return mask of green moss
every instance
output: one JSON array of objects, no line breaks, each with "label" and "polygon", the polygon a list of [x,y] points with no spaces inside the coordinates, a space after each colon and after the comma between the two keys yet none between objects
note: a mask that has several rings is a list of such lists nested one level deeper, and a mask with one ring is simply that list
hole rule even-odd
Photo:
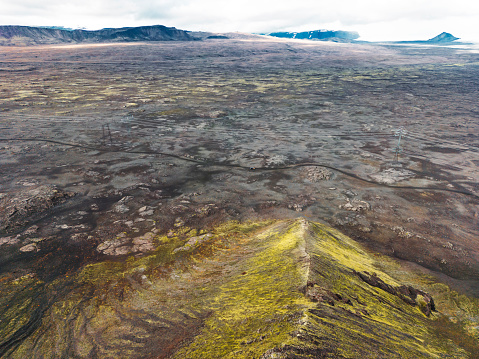
[{"label": "green moss", "polygon": [[307,283],[307,273],[302,268],[298,258],[304,250],[304,238],[302,234],[303,228],[299,222],[292,226],[279,236],[277,231],[285,231],[285,224],[281,223],[264,232],[247,246],[257,247],[258,253],[239,264],[232,278],[218,288],[213,289],[216,293],[207,308],[215,313],[206,321],[204,330],[189,346],[182,349],[175,356],[179,358],[219,358],[236,357],[253,358],[261,356],[265,351],[288,342],[292,331],[297,327],[303,310],[311,305],[301,292],[301,287]]},{"label": "green moss", "polygon": [[[349,238],[326,226],[298,221],[293,224],[282,222],[256,237],[262,242],[251,241],[248,245],[255,248],[254,255],[241,264],[246,271],[215,290],[216,294],[211,304],[207,308],[213,312],[202,331],[193,342],[176,353],[176,358],[244,358],[259,357],[269,349],[287,346],[289,351],[318,350],[322,348],[333,355],[348,358],[363,356],[370,358],[465,357],[472,351],[460,343],[436,338],[432,324],[439,316],[426,317],[421,310],[421,302],[416,306],[412,306],[397,296],[365,283],[353,271],[374,272],[389,285],[400,286],[400,278],[394,278],[378,268],[390,266],[397,271],[398,263],[386,258],[379,266],[377,256],[373,256]],[[341,300],[332,300],[333,306],[325,301],[317,303],[307,300],[299,288],[309,282],[309,286],[331,295],[339,295]],[[301,262],[299,258],[307,259],[308,264]]]},{"label": "green moss", "polygon": [[[351,301],[349,305],[336,300],[333,308],[324,309],[324,307],[308,312],[309,324],[308,329],[310,334],[320,332],[328,338],[328,345],[332,346],[337,354],[347,358],[356,358],[360,356],[373,357],[393,357],[397,358],[436,357],[465,358],[472,352],[458,343],[438,338],[433,329],[435,321],[442,317],[437,314],[427,317],[421,312],[422,296],[418,297],[418,305],[412,306],[397,296],[368,284],[355,275],[353,271],[374,273],[386,283],[395,286],[403,284],[401,276],[398,263],[386,257],[371,254],[347,237],[322,225],[312,224],[312,231],[318,239],[309,241],[313,259],[312,267],[318,270],[313,270],[310,280],[315,286],[322,287]],[[429,290],[420,281],[407,284],[418,285],[424,290]]]},{"label": "green moss", "polygon": [[43,286],[43,282],[31,275],[27,275],[8,282],[7,281],[0,283],[0,306],[1,310],[0,325],[0,338],[7,338],[18,330],[23,326],[28,323],[32,312],[37,308],[38,304],[35,299],[42,290]]},{"label": "green moss", "polygon": [[[106,261],[86,266],[77,275],[59,279],[47,287],[32,277],[2,283],[3,305],[8,301],[15,303],[3,314],[0,329],[6,337],[26,323],[35,306],[34,291],[42,291],[47,298],[56,298],[46,311],[38,328],[8,355],[12,358],[38,357],[49,358],[67,357],[82,358],[98,357],[259,358],[266,352],[289,357],[300,355],[352,358],[467,358],[477,352],[478,301],[452,291],[449,287],[421,274],[402,268],[400,263],[381,255],[371,253],[349,238],[326,226],[301,220],[239,223],[228,222],[206,232],[180,231],[172,236],[156,238],[159,245],[156,251],[143,257],[132,256],[122,261]],[[415,306],[407,303],[400,297],[365,282],[357,272],[374,273],[389,286],[412,285],[433,295],[439,312],[426,317],[420,309],[427,304],[419,298]],[[179,251],[192,237],[211,233],[206,241]],[[52,295],[61,287],[64,295]]]}]

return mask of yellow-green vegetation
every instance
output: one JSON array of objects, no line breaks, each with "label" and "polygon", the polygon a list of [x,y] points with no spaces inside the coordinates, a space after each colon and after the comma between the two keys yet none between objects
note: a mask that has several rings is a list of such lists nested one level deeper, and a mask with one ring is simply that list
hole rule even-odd
[{"label": "yellow-green vegetation", "polygon": [[[311,257],[311,274],[309,279],[312,292],[326,292],[325,301],[330,305],[321,305],[307,313],[308,322],[302,330],[306,342],[315,343],[322,337],[329,338],[322,343],[333,357],[350,358],[364,357],[373,358],[420,358],[424,357],[439,358],[449,357],[453,358],[468,357],[474,353],[471,347],[461,346],[456,342],[437,335],[434,323],[443,317],[440,313],[443,309],[438,305],[439,312],[433,313],[428,317],[420,310],[425,304],[422,296],[417,297],[415,306],[395,295],[364,282],[356,272],[374,274],[392,287],[397,287],[403,284],[404,277],[398,269],[398,263],[384,256],[370,254],[349,238],[330,228],[315,224],[310,224],[312,238],[309,240]],[[429,288],[418,281],[407,283],[429,292]]]},{"label": "yellow-green vegetation", "polygon": [[[243,223],[228,222],[206,232],[180,227],[166,236],[157,238],[158,249],[149,255],[87,265],[75,275],[45,285],[34,277],[0,281],[2,291],[13,304],[3,315],[0,329],[10,348],[5,352],[9,358],[166,358],[315,358],[472,358],[479,350],[477,341],[478,301],[458,294],[445,285],[412,270],[405,271],[401,264],[387,257],[368,252],[351,239],[324,225],[303,220]],[[424,314],[424,308],[430,305],[425,295],[407,299],[395,291],[402,286],[409,286],[435,297],[437,312]],[[40,307],[41,318],[32,324],[36,304]],[[369,283],[367,278],[375,278],[383,287]]]},{"label": "yellow-green vegetation", "polygon": [[[303,358],[310,357],[357,358],[362,356],[369,358],[417,358],[470,357],[478,347],[474,337],[466,335],[461,342],[450,338],[457,328],[438,312],[427,318],[421,310],[421,295],[414,306],[405,302],[399,297],[364,282],[355,272],[374,273],[390,286],[401,286],[400,274],[395,278],[380,270],[380,266],[393,269],[393,274],[399,274],[398,263],[386,257],[370,254],[349,238],[326,226],[298,220],[293,223],[279,222],[259,236],[260,242],[249,242],[250,246],[258,245],[256,254],[243,262],[243,276],[232,278],[217,289],[210,308],[214,313],[206,320],[204,328],[191,344],[179,350],[174,357],[181,358],[283,358],[304,354]],[[439,335],[435,323],[441,321],[440,328],[446,328]]]},{"label": "yellow-green vegetation", "polygon": [[304,228],[299,222],[292,226],[282,222],[273,226],[246,245],[255,247],[255,254],[238,262],[231,278],[225,278],[225,283],[212,290],[210,304],[206,307],[214,313],[207,319],[204,329],[194,342],[176,353],[175,358],[257,358],[269,349],[279,346],[290,341],[291,334],[299,324],[303,311],[311,306],[311,302],[306,299],[301,291],[301,287],[306,285],[308,273],[307,264],[308,256],[305,251]]},{"label": "yellow-green vegetation", "polygon": [[1,294],[0,299],[0,305],[2,309],[0,320],[0,338],[7,338],[12,333],[18,330],[28,322],[31,313],[36,309],[36,305],[35,301],[36,291],[42,287],[42,283],[38,279],[31,275],[26,275],[5,283],[9,278],[0,278],[0,290]]}]

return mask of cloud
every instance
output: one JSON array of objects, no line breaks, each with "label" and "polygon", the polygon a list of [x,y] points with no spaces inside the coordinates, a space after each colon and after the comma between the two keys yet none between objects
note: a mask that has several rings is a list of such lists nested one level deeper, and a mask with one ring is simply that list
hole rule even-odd
[{"label": "cloud", "polygon": [[371,37],[371,33],[405,36],[401,39],[423,38],[428,31],[448,31],[457,36],[463,36],[459,31],[472,34],[472,29],[476,28],[479,21],[479,3],[466,0],[431,0],[335,0],[304,0],[300,1],[282,0],[245,0],[233,2],[218,0],[87,0],[80,1],[58,0],[20,0],[14,1],[0,0],[3,4],[0,16],[0,24],[83,26],[90,28],[114,27],[159,24],[190,30],[198,30],[218,32],[238,31],[251,32],[267,32],[285,30],[301,31],[327,28],[336,25],[335,29],[356,30],[364,37]]}]

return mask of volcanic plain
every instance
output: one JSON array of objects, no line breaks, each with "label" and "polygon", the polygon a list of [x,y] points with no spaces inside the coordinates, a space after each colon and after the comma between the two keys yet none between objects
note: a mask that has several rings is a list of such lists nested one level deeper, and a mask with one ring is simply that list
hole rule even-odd
[{"label": "volcanic plain", "polygon": [[340,358],[477,357],[479,338],[479,53],[453,47],[319,42],[230,34],[230,38],[185,42],[160,42],[0,47],[0,358]]}]

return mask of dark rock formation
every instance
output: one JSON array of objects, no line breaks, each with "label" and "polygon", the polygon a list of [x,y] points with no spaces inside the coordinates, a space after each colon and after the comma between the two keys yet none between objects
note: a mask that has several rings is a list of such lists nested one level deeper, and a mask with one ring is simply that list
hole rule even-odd
[{"label": "dark rock formation", "polygon": [[222,35],[210,35],[212,36],[208,36],[207,39],[230,39],[226,36]]},{"label": "dark rock formation", "polygon": [[343,42],[347,42],[355,40],[359,38],[359,34],[357,32],[345,31],[316,30],[313,31],[303,32],[277,32],[266,34],[274,37],[286,38],[303,39],[315,40],[330,41]]},{"label": "dark rock formation", "polygon": [[[366,272],[355,272],[362,280],[370,285],[381,289],[400,298],[400,299],[409,304],[414,306],[418,305],[421,310],[426,316],[430,315],[432,311],[435,311],[435,304],[433,298],[427,293],[410,286],[401,286],[395,287],[391,285],[386,284],[383,280],[378,277],[376,273],[370,274]],[[422,299],[417,297],[422,296]]]},{"label": "dark rock formation", "polygon": [[442,32],[442,33],[426,41],[428,42],[437,43],[441,43],[450,42],[460,39],[447,32]]},{"label": "dark rock formation", "polygon": [[23,26],[0,26],[0,45],[25,45],[46,44],[69,43],[80,43],[87,42],[91,43],[112,42],[156,41],[192,41],[197,39],[186,32],[172,27],[166,27],[159,24],[154,26],[129,27],[121,28],[111,28],[92,31],[84,30],[70,30],[54,28],[47,28]]},{"label": "dark rock formation", "polygon": [[74,193],[61,191],[62,190],[50,185],[41,185],[10,195],[3,197],[0,201],[0,232],[12,232],[28,224],[40,215],[57,205],[64,202],[70,197],[74,195]]}]

